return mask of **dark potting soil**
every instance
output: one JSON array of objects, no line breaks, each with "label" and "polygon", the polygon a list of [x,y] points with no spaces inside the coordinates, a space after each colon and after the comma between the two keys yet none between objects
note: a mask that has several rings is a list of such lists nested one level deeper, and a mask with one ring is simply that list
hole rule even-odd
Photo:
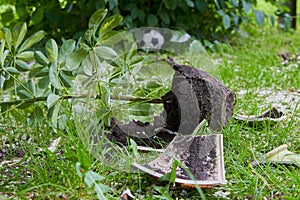
[{"label": "dark potting soil", "polygon": [[[190,155],[186,161],[186,165],[187,167],[194,176],[196,180],[207,180],[216,177],[211,177],[216,175],[216,170],[218,170],[216,166],[217,165],[216,161],[217,157],[216,147],[210,148],[210,151],[199,151],[199,147],[204,146],[205,146],[208,141],[201,137],[196,137],[193,141],[189,148]],[[211,145],[215,145],[215,143],[211,143]],[[187,173],[185,177],[189,177]]]}]

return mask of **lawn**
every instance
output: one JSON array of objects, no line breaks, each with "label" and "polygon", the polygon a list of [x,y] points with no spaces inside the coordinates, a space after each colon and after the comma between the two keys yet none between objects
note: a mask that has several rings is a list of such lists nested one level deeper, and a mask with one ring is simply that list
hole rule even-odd
[{"label": "lawn", "polygon": [[[250,31],[250,35],[231,40],[232,45],[226,44],[218,45],[215,52],[210,54],[214,64],[214,75],[228,87],[236,93],[236,99],[235,113],[244,114],[258,114],[272,106],[276,107],[283,111],[287,116],[286,120],[271,127],[269,123],[259,127],[250,127],[245,124],[239,124],[232,120],[222,131],[224,138],[224,155],[227,184],[213,189],[202,189],[206,199],[300,199],[300,168],[294,165],[268,164],[252,167],[250,163],[262,155],[283,144],[288,144],[290,151],[300,153],[300,112],[298,106],[300,98],[300,82],[299,57],[300,36],[299,32],[289,33],[279,32],[272,28],[257,28]],[[63,131],[53,131],[49,122],[45,119],[40,127],[35,126],[23,119],[3,120],[0,125],[1,146],[0,159],[1,163],[0,168],[0,199],[96,199],[96,194],[93,188],[89,188],[76,172],[76,161],[81,163],[81,172],[92,170],[105,178],[101,183],[112,188],[109,199],[118,199],[127,188],[135,195],[136,199],[155,199],[159,197],[158,187],[164,188],[166,183],[155,180],[147,174],[130,172],[126,167],[122,168],[118,165],[106,163],[105,159],[96,159],[88,150],[75,127],[70,114],[65,115],[69,119]],[[170,188],[170,195],[175,199],[199,199],[201,193],[194,189],[184,189],[176,186]],[[48,149],[57,138],[61,138],[54,152]],[[123,152],[123,159],[129,159],[130,152]],[[290,53],[289,60],[283,60],[282,56]],[[65,113],[70,113],[67,104]]]}]

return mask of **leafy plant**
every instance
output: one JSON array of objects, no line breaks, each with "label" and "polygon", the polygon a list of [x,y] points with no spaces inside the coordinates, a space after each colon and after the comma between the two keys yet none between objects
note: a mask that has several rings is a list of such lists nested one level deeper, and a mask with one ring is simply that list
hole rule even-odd
[{"label": "leafy plant", "polygon": [[[41,40],[42,40],[46,33],[43,31],[39,31],[28,38],[28,39],[24,40],[25,36],[27,32],[27,26],[24,22],[23,24],[19,23],[13,27],[12,31],[6,28],[2,29],[0,36],[1,40],[0,52],[1,66],[1,81],[3,84],[2,86],[4,90],[8,89],[13,86],[18,79],[20,72],[28,72],[30,69],[30,65],[29,61],[33,59],[34,52],[30,48]],[[18,95],[27,96],[32,96],[34,91],[26,90],[28,91],[21,91]]]},{"label": "leafy plant", "polygon": [[[161,1],[155,0],[144,0],[140,1],[136,0],[113,1],[103,0],[74,1],[64,0],[58,1],[54,0],[48,1],[45,0],[41,1],[23,0],[25,1],[10,0],[5,2],[6,7],[1,17],[6,19],[6,26],[18,22],[27,22],[33,32],[42,29],[58,41],[63,37],[77,39],[82,36],[89,21],[90,16],[97,10],[107,8],[110,14],[119,14],[124,16],[124,20],[120,26],[130,29],[138,27],[152,26],[184,30],[200,39],[223,39],[229,36],[238,30],[240,24],[246,21],[255,21],[261,26],[266,20],[266,14],[259,10],[254,9],[257,0],[217,0],[213,1],[205,0],[165,0]],[[280,8],[279,15],[283,15],[287,12],[281,4],[274,0],[269,0]],[[270,15],[270,22],[274,24],[274,17]],[[254,18],[250,17],[251,11],[254,15]]]},{"label": "leafy plant", "polygon": [[[91,79],[95,81],[92,77],[97,73],[94,71],[100,69],[100,60],[110,60],[118,56],[114,50],[101,44],[118,32],[112,30],[120,24],[122,17],[119,15],[112,16],[105,19],[108,10],[100,9],[94,13],[89,21],[88,30],[86,31],[76,47],[76,41],[72,39],[64,40],[60,47],[54,39],[50,39],[46,42],[44,47],[41,47],[38,42],[42,40],[46,33],[43,31],[39,31],[26,39],[25,38],[27,27],[26,23],[14,25],[12,31],[4,27],[0,33],[0,58],[1,62],[0,77],[1,89],[7,93],[4,95],[9,95],[10,100],[0,102],[2,113],[7,113],[17,108],[26,109],[26,113],[30,113],[30,118],[36,121],[38,121],[45,116],[43,110],[45,106],[48,110],[48,115],[52,120],[53,128],[57,129],[59,114],[63,100],[79,97],[74,94],[74,79],[79,73],[84,74],[86,79]],[[105,88],[101,87],[100,95],[106,93]],[[97,83],[87,81],[92,85]],[[106,99],[102,96],[102,100]]]},{"label": "leafy plant", "polygon": [[85,171],[84,167],[83,169],[81,163],[77,162],[76,165],[76,171],[79,177],[85,182],[88,187],[93,189],[96,191],[98,199],[101,200],[105,200],[107,199],[105,194],[112,190],[114,190],[113,189],[103,184],[99,183],[99,181],[102,181],[106,178],[94,172],[89,170],[87,171]]},{"label": "leafy plant", "polygon": [[170,196],[170,189],[171,185],[175,183],[176,175],[176,170],[177,168],[180,164],[178,160],[174,160],[172,165],[172,169],[171,172],[167,173],[159,178],[160,181],[168,181],[168,184],[164,187],[155,187],[155,191],[156,189],[161,195],[154,196],[157,198],[170,200],[174,199]]}]

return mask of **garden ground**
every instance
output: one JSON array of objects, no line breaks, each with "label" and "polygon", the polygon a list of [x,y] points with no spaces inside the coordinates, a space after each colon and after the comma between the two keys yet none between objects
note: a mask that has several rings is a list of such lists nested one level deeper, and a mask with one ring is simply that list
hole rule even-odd
[{"label": "garden ground", "polygon": [[[300,112],[299,108],[300,90],[299,48],[300,44],[300,36],[299,32],[285,33],[269,28],[256,28],[249,32],[250,35],[232,41],[232,45],[222,44],[216,45],[215,52],[211,54],[218,72],[217,78],[237,94],[235,113],[254,114],[260,113],[272,105],[282,110],[287,116],[287,120],[272,127],[268,123],[259,128],[231,122],[222,132],[224,139],[224,154],[227,185],[203,190],[204,195],[208,199],[226,198],[231,199],[300,199],[300,174],[299,167],[292,165],[260,165],[254,168],[249,164],[252,160],[283,144],[288,144],[290,151],[300,153]],[[106,178],[101,183],[112,188],[109,194],[111,199],[118,199],[127,188],[134,194],[137,199],[148,199],[163,198],[164,194],[159,193],[166,184],[160,183],[143,173],[134,173],[124,170],[116,170],[114,166],[109,166],[90,155],[86,147],[78,138],[77,131],[70,119],[64,131],[54,132],[48,121],[43,121],[43,128],[29,126],[26,119],[3,120],[0,125],[0,143],[1,147],[0,158],[0,199],[96,199],[95,191],[87,187],[76,172],[75,162],[80,162],[83,166],[82,170],[91,170]],[[199,199],[200,193],[194,189],[184,189],[176,187],[170,189],[169,194],[175,199]],[[53,152],[48,149],[57,138],[61,138],[58,148]]]}]

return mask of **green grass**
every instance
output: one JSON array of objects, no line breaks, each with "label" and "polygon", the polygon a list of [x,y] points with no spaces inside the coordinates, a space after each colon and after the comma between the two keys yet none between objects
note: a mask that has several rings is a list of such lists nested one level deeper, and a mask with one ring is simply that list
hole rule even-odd
[{"label": "green grass", "polygon": [[[292,199],[299,198],[298,194],[300,190],[299,179],[299,170],[297,167],[275,166],[264,165],[254,168],[250,167],[249,163],[254,157],[259,158],[259,156],[283,144],[289,144],[291,150],[299,153],[299,144],[300,140],[299,131],[299,107],[294,114],[291,109],[287,114],[291,120],[272,128],[266,126],[262,129],[247,128],[243,126],[234,124],[230,125],[223,131],[225,140],[225,162],[229,183],[226,187],[232,194],[231,198],[242,199],[249,195],[258,199],[265,197],[272,199],[276,199],[280,196],[288,196]],[[299,52],[298,48],[300,44],[300,37],[299,33],[279,33],[273,30],[266,30],[259,32],[253,37],[248,37],[235,42],[237,45],[222,52],[219,56],[223,62],[220,66],[220,71],[222,79],[228,86],[239,94],[240,91],[244,91],[246,95],[237,95],[237,99],[236,112],[240,112],[250,114],[255,114],[261,112],[260,107],[270,103],[265,101],[265,96],[260,96],[259,92],[269,89],[274,93],[282,91],[294,91],[300,88],[300,84],[299,80],[300,74],[298,64],[289,64],[285,66],[281,64],[281,59],[277,54],[290,52],[293,58]],[[293,117],[298,115],[298,121]]]},{"label": "green grass", "polygon": [[[10,198],[27,199],[96,199],[96,193],[85,184],[76,173],[75,165],[77,161],[85,166],[85,170],[92,170],[106,178],[100,182],[114,189],[110,193],[110,199],[119,199],[120,195],[128,188],[133,192],[137,199],[155,199],[153,195],[157,195],[156,186],[164,186],[164,183],[160,183],[144,173],[131,173],[126,168],[120,169],[118,163],[108,165],[105,159],[96,159],[89,152],[80,137],[72,120],[68,122],[64,131],[54,131],[46,120],[36,127],[30,124],[25,119],[19,121],[3,120],[0,127],[1,149],[8,148],[9,154],[4,160],[11,162],[0,165],[0,199]],[[290,144],[289,150],[300,153],[300,125],[299,118],[300,112],[298,108],[294,113],[289,109],[287,115],[291,119],[273,127],[266,125],[259,129],[248,127],[244,124],[236,124],[232,121],[222,132],[224,136],[224,153],[227,185],[210,189],[205,189],[204,193],[207,199],[217,199],[213,195],[217,191],[229,192],[228,199],[278,199],[282,197],[286,199],[298,199],[300,191],[300,171],[296,166],[274,165],[261,165],[257,167],[252,167],[248,164],[254,159],[283,144]],[[237,93],[237,102],[235,112],[253,114],[260,112],[260,106],[266,106],[265,98],[259,95],[260,90],[270,89],[275,92],[284,91],[294,91],[300,88],[300,71],[297,63],[293,63],[283,66],[278,53],[290,52],[293,56],[300,53],[300,33],[280,33],[273,29],[253,29],[250,36],[233,40],[233,45],[223,45],[219,47],[218,53],[213,53],[212,58],[218,61],[216,65],[222,81],[231,89]],[[171,189],[171,198],[186,199],[199,199],[200,194],[195,190],[187,190],[179,188]],[[62,138],[56,152],[52,153],[46,148],[58,137]],[[24,150],[25,154],[19,161],[12,146],[17,143],[18,148]],[[124,159],[129,158],[126,151],[122,153]],[[244,95],[238,95],[242,91],[246,91]],[[104,153],[99,149],[99,154]]]}]

